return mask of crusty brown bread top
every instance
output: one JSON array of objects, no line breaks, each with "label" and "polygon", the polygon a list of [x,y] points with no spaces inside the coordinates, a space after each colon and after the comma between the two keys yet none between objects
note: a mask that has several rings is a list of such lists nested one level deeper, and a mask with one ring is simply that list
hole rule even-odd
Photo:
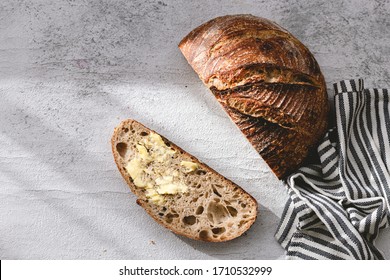
[{"label": "crusty brown bread top", "polygon": [[221,175],[156,132],[147,128],[135,120],[125,120],[116,127],[111,140],[112,150],[117,167],[131,190],[137,197],[137,203],[144,208],[149,215],[157,222],[173,232],[197,240],[219,242],[231,240],[241,235],[251,227],[257,216],[257,201],[236,184]]},{"label": "crusty brown bread top", "polygon": [[269,20],[249,15],[230,15],[216,18],[205,23],[191,31],[179,44],[180,49],[187,60],[203,82],[211,91],[243,133],[267,163],[278,178],[284,178],[299,167],[310,151],[325,133],[327,126],[328,104],[325,81],[318,64],[312,54],[302,43],[283,28]]}]

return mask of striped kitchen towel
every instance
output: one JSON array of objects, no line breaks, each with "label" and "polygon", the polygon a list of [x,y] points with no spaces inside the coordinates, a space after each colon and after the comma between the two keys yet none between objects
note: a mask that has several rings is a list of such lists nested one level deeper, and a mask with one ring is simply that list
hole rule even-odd
[{"label": "striped kitchen towel", "polygon": [[317,149],[319,163],[303,167],[287,178],[286,182],[289,198],[283,213],[275,236],[278,241],[286,250],[288,259],[384,259],[384,255],[375,246],[375,240],[379,234],[379,230],[389,225],[390,217],[390,115],[389,92],[385,89],[364,89],[363,80],[358,80],[347,80],[334,84],[335,98],[336,126],[327,133]]}]

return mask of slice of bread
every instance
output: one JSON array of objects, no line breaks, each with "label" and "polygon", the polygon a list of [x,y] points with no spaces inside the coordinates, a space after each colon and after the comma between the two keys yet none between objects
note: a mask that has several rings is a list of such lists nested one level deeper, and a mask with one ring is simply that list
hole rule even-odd
[{"label": "slice of bread", "polygon": [[241,188],[212,169],[165,138],[134,120],[125,120],[116,128],[112,137],[112,149],[115,161],[120,172],[132,191],[137,197],[137,203],[145,209],[147,213],[163,226],[175,233],[193,239],[214,242],[226,241],[238,237],[248,230],[255,220],[257,215],[257,203],[255,199]]}]

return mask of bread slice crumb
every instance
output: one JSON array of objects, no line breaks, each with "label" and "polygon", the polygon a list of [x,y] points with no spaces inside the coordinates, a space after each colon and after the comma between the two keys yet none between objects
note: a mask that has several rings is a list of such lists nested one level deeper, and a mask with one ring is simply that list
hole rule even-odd
[{"label": "bread slice crumb", "polygon": [[256,220],[258,207],[255,199],[240,187],[215,171],[165,138],[134,120],[125,120],[116,128],[112,137],[112,150],[117,167],[133,193],[137,196],[137,203],[144,208],[149,215],[163,226],[175,233],[193,239],[214,242],[220,242],[234,239],[247,231]]}]

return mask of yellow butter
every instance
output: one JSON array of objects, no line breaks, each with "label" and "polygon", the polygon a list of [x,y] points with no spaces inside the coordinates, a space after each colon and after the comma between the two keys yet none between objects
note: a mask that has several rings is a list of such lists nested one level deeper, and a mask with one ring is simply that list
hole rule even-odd
[{"label": "yellow butter", "polygon": [[158,185],[162,185],[170,183],[174,182],[173,181],[173,176],[164,176],[160,177],[155,180],[157,186]]},{"label": "yellow butter", "polygon": [[157,204],[161,204],[165,201],[164,197],[157,193],[156,190],[152,189],[147,189],[146,196],[149,199],[154,203]]},{"label": "yellow butter", "polygon": [[136,177],[133,181],[133,182],[137,187],[142,188],[146,187],[147,183],[142,177]]},{"label": "yellow butter", "polygon": [[151,132],[149,135],[150,140],[156,144],[160,146],[167,147],[164,142],[161,136],[155,133]]},{"label": "yellow butter", "polygon": [[[165,202],[165,195],[172,195],[189,191],[188,190],[188,186],[181,182],[183,171],[179,172],[178,170],[172,168],[173,164],[172,157],[176,152],[165,144],[161,136],[152,132],[146,137],[142,138],[140,142],[136,146],[136,152],[132,160],[127,165],[125,168],[133,180],[134,185],[139,188],[146,188],[145,196],[153,203],[158,204]],[[196,163],[183,161],[181,164],[185,167],[187,173],[197,169],[198,167]]]},{"label": "yellow butter", "polygon": [[187,173],[197,170],[198,168],[199,167],[197,163],[192,162],[188,161],[181,161],[181,167],[182,165],[185,169],[186,174]]},{"label": "yellow butter", "polygon": [[157,188],[157,193],[162,194],[171,194],[184,193],[188,191],[188,186],[181,182],[176,182],[178,183],[169,183],[161,185]]},{"label": "yellow butter", "polygon": [[152,159],[149,154],[146,148],[145,147],[145,146],[137,144],[136,147],[138,151],[141,158],[142,159],[146,161],[150,161]]},{"label": "yellow butter", "polygon": [[144,168],[140,161],[136,158],[134,158],[127,164],[125,168],[130,175],[133,180],[136,178],[141,177],[141,176],[143,172],[143,168]]}]

